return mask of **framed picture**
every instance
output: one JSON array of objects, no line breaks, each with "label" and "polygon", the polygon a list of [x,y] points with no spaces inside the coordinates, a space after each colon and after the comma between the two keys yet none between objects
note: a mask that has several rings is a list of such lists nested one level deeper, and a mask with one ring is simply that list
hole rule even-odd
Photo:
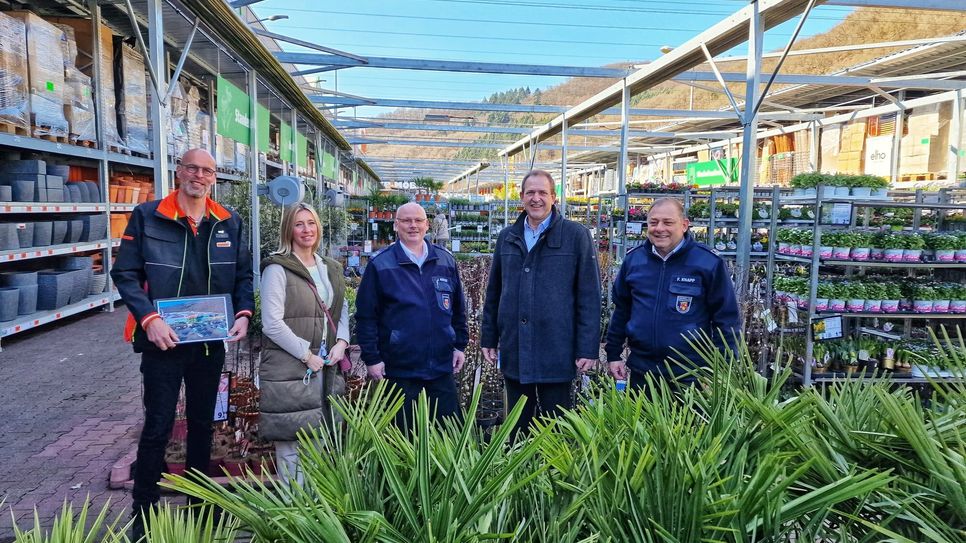
[{"label": "framed picture", "polygon": [[186,343],[225,340],[229,338],[228,332],[233,324],[233,318],[234,314],[230,298],[226,294],[217,296],[195,296],[175,298],[161,299],[155,301],[156,308],[160,316],[174,331],[178,338],[178,343]]}]

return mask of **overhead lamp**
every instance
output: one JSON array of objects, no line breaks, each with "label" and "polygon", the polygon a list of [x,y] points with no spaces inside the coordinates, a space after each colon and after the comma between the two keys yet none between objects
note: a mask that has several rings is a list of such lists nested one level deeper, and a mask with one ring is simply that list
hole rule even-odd
[{"label": "overhead lamp", "polygon": [[249,24],[253,24],[258,22],[273,21],[288,19],[290,17],[287,15],[283,15],[277,14],[264,18],[260,18],[250,22]]},{"label": "overhead lamp", "polygon": [[661,53],[663,54],[667,54],[671,52],[674,48],[668,45],[665,45],[660,48]]},{"label": "overhead lamp", "polygon": [[451,121],[455,119],[476,121],[476,117],[472,116],[463,116],[444,114],[425,114],[423,121],[434,121],[447,122]]}]

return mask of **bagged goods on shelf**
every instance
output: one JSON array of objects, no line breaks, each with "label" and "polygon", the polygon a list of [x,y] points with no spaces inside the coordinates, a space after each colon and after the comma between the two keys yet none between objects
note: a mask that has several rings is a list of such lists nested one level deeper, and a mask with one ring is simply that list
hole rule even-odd
[{"label": "bagged goods on shelf", "polygon": [[952,103],[946,102],[913,108],[906,119],[907,134],[901,138],[900,150],[899,175],[946,171],[947,167],[947,146],[950,140],[949,127],[952,115]]},{"label": "bagged goods on shelf", "polygon": [[27,130],[29,130],[28,70],[27,63],[26,28],[23,21],[0,13],[0,41],[3,45],[0,49],[0,122]]},{"label": "bagged goods on shelf", "polygon": [[187,103],[185,85],[184,81],[179,81],[174,85],[172,94],[170,100],[170,112],[167,130],[168,151],[169,156],[176,158],[181,156],[189,149],[188,144],[186,121],[187,109]]},{"label": "bagged goods on shelf", "polygon": [[7,14],[23,21],[26,27],[31,122],[33,126],[33,135],[63,137],[68,136],[68,123],[63,111],[65,90],[63,49],[61,44],[64,37],[62,30],[31,12],[13,11]]},{"label": "bagged goods on shelf", "polygon": [[115,67],[119,88],[117,115],[120,133],[125,145],[130,151],[150,155],[150,137],[148,129],[147,106],[147,88],[144,59],[139,51],[119,41],[116,48]]},{"label": "bagged goods on shelf", "polygon": [[92,95],[92,86],[91,79],[75,67],[75,60],[77,56],[77,48],[74,28],[68,25],[56,24],[64,33],[64,39],[62,43],[62,49],[64,53],[64,73],[66,88],[64,112],[68,121],[70,138],[72,142],[83,141],[96,142],[95,113]]},{"label": "bagged goods on shelf", "polygon": [[[117,127],[114,67],[113,63],[114,53],[113,33],[107,26],[101,25],[99,31],[100,35],[99,74],[100,85],[103,90],[102,98],[106,114],[103,120],[105,138],[108,145],[120,147],[121,143]],[[75,40],[76,54],[73,65],[82,67],[82,73],[92,79],[94,66],[90,59],[94,56],[93,27],[91,19],[63,17],[54,17],[47,19],[63,28],[68,27],[72,29]],[[89,93],[92,103],[96,95]]]}]

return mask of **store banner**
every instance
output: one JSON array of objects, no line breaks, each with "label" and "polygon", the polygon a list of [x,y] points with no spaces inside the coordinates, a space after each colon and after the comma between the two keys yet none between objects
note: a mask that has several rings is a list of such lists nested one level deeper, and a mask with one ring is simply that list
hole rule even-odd
[{"label": "store banner", "polygon": [[304,167],[308,165],[308,140],[303,134],[299,133],[296,135],[297,151],[297,162],[300,167]]},{"label": "store banner", "polygon": [[322,174],[329,179],[338,180],[337,176],[337,172],[335,156],[330,154],[326,152],[323,152],[323,161]]},{"label": "store banner", "polygon": [[891,177],[891,166],[893,150],[893,135],[883,136],[867,138],[865,142],[864,174],[886,177]]},{"label": "store banner", "polygon": [[293,131],[291,126],[282,121],[280,130],[279,145],[280,162],[287,163],[292,161],[292,133]]},{"label": "store banner", "polygon": [[256,109],[257,119],[258,141],[258,147],[260,152],[267,153],[270,148],[270,113],[267,107],[260,104],[258,104]]},{"label": "store banner", "polygon": [[[704,186],[737,182],[738,164],[738,158],[729,158],[731,159],[714,160],[699,162],[693,162],[686,165],[686,175],[688,183]],[[728,176],[723,172],[728,172]]]},{"label": "store banner", "polygon": [[246,145],[250,144],[250,124],[251,102],[250,98],[245,92],[219,75],[217,81],[217,98],[216,102],[217,110],[217,133],[222,136]]}]

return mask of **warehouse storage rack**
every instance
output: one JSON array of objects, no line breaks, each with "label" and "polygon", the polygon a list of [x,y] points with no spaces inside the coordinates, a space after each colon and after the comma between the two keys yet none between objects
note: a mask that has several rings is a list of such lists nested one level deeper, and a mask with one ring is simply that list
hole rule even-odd
[{"label": "warehouse storage rack", "polygon": [[[5,126],[0,135],[2,159],[29,159],[57,165],[79,181],[89,181],[85,200],[65,202],[27,201],[0,201],[1,222],[25,225],[35,222],[92,220],[112,225],[104,234],[80,241],[0,250],[0,272],[47,270],[62,264],[64,258],[83,254],[99,261],[107,280],[101,291],[52,309],[21,314],[0,324],[1,338],[95,308],[111,310],[118,296],[109,279],[111,258],[131,209],[149,197],[162,197],[173,189],[176,160],[188,147],[202,147],[212,152],[218,163],[216,194],[227,183],[250,185],[251,239],[259,240],[259,210],[262,203],[256,187],[279,174],[300,176],[317,196],[332,188],[352,194],[364,193],[379,179],[369,166],[351,155],[351,146],[311,103],[299,83],[287,74],[291,68],[279,64],[265,45],[266,38],[256,36],[245,21],[256,21],[248,7],[235,12],[221,0],[147,0],[104,4],[91,0],[87,4],[63,0],[30,3],[32,17],[72,27],[77,51],[77,68],[88,73],[96,134],[90,141],[41,134],[28,124],[27,128]],[[139,115],[145,116],[147,140],[134,145],[115,125],[115,109],[122,124]],[[114,71],[114,61],[128,69],[124,91],[143,89],[144,97],[115,92],[104,80]],[[123,64],[131,58],[143,60],[143,74]],[[114,60],[107,45],[124,52],[124,60]],[[258,251],[253,251],[255,269],[258,274]],[[196,116],[185,121],[185,107]],[[41,62],[44,58],[31,58],[29,50],[27,61]]]}]

